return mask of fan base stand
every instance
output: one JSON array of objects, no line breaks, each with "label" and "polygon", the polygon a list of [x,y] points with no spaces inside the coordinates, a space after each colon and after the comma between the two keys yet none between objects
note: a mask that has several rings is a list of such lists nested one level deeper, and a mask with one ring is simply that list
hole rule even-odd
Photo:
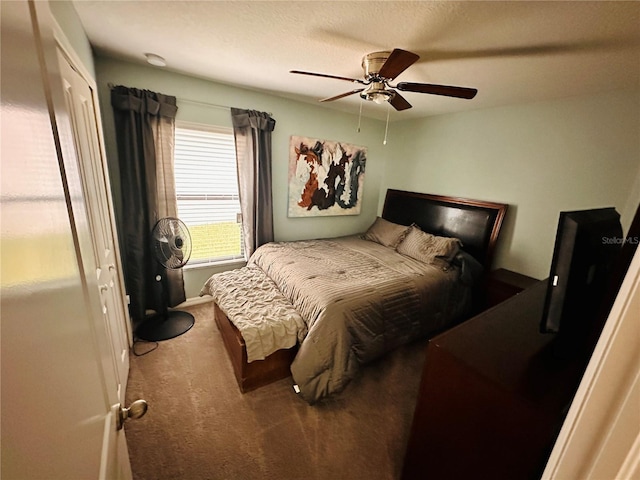
[{"label": "fan base stand", "polygon": [[147,317],[143,322],[136,330],[137,337],[143,340],[150,341],[161,341],[170,339],[182,335],[192,328],[195,322],[194,316],[189,313],[181,311],[169,311],[164,314],[158,314]]}]

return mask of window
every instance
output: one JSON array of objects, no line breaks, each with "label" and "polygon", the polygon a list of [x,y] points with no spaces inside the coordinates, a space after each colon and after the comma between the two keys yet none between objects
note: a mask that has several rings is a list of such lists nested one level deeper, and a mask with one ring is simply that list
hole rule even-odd
[{"label": "window", "polygon": [[235,147],[232,128],[215,127],[177,122],[175,137],[175,174],[178,216],[188,227],[191,233],[193,248],[188,265],[211,264],[236,259],[244,259],[238,186]]}]

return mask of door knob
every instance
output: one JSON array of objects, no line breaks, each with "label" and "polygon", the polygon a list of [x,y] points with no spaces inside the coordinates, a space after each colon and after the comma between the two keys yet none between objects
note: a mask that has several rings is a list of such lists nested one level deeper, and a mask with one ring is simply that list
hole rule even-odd
[{"label": "door knob", "polygon": [[120,404],[116,404],[116,424],[117,430],[122,430],[124,423],[127,419],[136,419],[140,418],[145,415],[148,409],[148,403],[144,400],[140,399],[131,403],[128,408],[124,407]]}]

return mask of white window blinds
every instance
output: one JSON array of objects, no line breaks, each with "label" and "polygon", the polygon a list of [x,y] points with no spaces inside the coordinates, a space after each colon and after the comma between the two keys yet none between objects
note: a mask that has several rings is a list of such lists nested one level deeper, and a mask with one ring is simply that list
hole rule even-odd
[{"label": "white window blinds", "polygon": [[188,227],[192,236],[193,250],[188,265],[215,263],[235,259],[243,259],[236,159],[233,133],[231,128],[214,127],[177,122],[175,136],[175,173],[178,216]]}]

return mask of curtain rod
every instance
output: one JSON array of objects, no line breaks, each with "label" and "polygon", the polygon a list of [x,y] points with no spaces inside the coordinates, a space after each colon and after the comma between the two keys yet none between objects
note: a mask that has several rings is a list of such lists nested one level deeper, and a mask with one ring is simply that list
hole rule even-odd
[{"label": "curtain rod", "polygon": [[[177,97],[177,102],[182,102],[205,106],[223,109],[229,110],[234,107],[232,107],[225,105],[216,104],[208,102],[201,101],[184,98]],[[267,112],[269,116],[273,116],[272,112]],[[248,110],[254,110],[252,109],[245,109]]]},{"label": "curtain rod", "polygon": [[[231,107],[226,105],[216,104],[208,102],[201,101],[184,98],[176,97],[176,102],[182,102],[211,107],[229,110],[233,107]],[[116,86],[110,82],[106,85],[108,85],[109,89],[112,89]],[[274,115],[270,112],[266,112],[271,116]]]},{"label": "curtain rod", "polygon": [[182,102],[211,107],[230,110],[232,107],[224,105],[217,104],[201,101],[194,100],[186,98],[177,98],[177,102]]}]

